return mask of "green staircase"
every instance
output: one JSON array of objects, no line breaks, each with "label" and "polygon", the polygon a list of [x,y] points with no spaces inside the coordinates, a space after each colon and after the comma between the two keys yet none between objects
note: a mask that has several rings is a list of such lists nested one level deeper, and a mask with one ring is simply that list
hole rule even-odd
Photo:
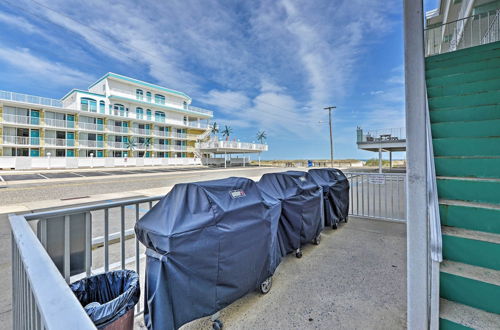
[{"label": "green staircase", "polygon": [[489,44],[426,58],[426,79],[435,161],[440,212],[442,225],[443,259],[440,269],[440,329],[500,329],[500,42]]}]

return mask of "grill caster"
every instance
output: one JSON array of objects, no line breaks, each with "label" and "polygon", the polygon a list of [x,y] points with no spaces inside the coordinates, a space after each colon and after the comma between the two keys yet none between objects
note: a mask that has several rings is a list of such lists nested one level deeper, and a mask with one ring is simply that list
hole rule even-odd
[{"label": "grill caster", "polygon": [[297,249],[295,254],[296,258],[301,258],[303,255],[301,249],[299,249],[301,248]]},{"label": "grill caster", "polygon": [[212,328],[214,330],[221,330],[223,329],[223,325],[222,321],[221,321],[217,319],[213,321]]},{"label": "grill caster", "polygon": [[338,228],[338,224],[337,223],[333,223],[332,225],[332,229],[335,230]]},{"label": "grill caster", "polygon": [[321,238],[321,234],[320,234],[315,238],[313,240],[313,244],[318,245],[320,244]]},{"label": "grill caster", "polygon": [[272,284],[272,277],[269,277],[261,283],[259,289],[262,294],[266,294],[271,290]]}]

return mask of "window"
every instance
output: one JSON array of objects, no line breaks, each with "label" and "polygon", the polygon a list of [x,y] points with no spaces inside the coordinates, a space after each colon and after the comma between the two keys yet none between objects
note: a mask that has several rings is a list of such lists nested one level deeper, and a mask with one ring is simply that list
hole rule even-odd
[{"label": "window", "polygon": [[123,105],[119,104],[115,104],[113,107],[114,111],[113,110],[113,115],[118,116],[125,116],[125,107]]},{"label": "window", "polygon": [[152,102],[152,96],[151,92],[147,92],[146,94],[146,98],[147,102]]},{"label": "window", "polygon": [[183,108],[186,109],[187,109],[187,102],[185,101],[183,101]]},{"label": "window", "polygon": [[99,103],[100,113],[103,113],[104,115],[105,111],[105,103],[104,101],[100,101]]},{"label": "window", "polygon": [[136,98],[139,100],[143,100],[143,91],[141,89],[137,89],[136,92]]},{"label": "window", "polygon": [[158,111],[156,111],[155,114],[155,121],[160,122],[165,122],[165,120],[166,116],[164,112]]},{"label": "window", "polygon": [[136,109],[136,118],[139,119],[143,119],[144,112],[142,108],[138,107]]},{"label": "window", "polygon": [[155,94],[155,103],[160,104],[165,104],[165,98],[164,96],[159,94]]},{"label": "window", "polygon": [[81,110],[85,111],[96,112],[97,112],[97,105],[96,100],[88,98],[82,98],[81,101]]},{"label": "window", "polygon": [[147,120],[152,120],[152,111],[149,109],[147,109],[146,113],[147,111]]}]

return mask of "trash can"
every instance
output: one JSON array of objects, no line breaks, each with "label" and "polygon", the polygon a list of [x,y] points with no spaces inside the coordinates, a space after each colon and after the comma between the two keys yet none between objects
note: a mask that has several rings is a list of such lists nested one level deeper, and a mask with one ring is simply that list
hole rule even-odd
[{"label": "trash can", "polygon": [[[198,318],[214,314],[249,292],[258,289],[265,293],[270,289],[270,278],[281,260],[276,233],[278,224],[272,219],[279,219],[280,205],[269,205],[263,198],[255,183],[249,178],[232,178],[201,182],[178,184],[147,213],[136,223],[135,230],[138,240],[147,247],[146,253],[145,302],[144,319],[148,329],[177,329],[186,323]],[[214,320],[214,328],[220,327],[220,320]]]},{"label": "trash can", "polygon": [[308,164],[307,162],[308,166],[308,167],[312,167],[313,165],[313,164],[312,160],[308,160]]},{"label": "trash can", "polygon": [[341,170],[333,168],[329,168],[327,169],[313,169],[309,170],[309,173],[316,183],[323,187],[324,198],[325,226],[332,226],[333,229],[336,229],[341,220],[347,222],[349,209],[349,190],[350,188],[348,179]]},{"label": "trash can", "polygon": [[133,329],[134,317],[134,307],[138,302],[140,295],[140,291],[139,278],[137,273],[131,270],[119,270],[91,276],[70,284],[71,289],[84,308],[87,313],[98,329],[105,329],[109,330],[116,329]]},{"label": "trash can", "polygon": [[265,197],[270,200],[276,199],[281,201],[281,211],[278,228],[278,240],[282,249],[287,253],[295,252],[297,258],[302,257],[301,245],[311,242],[318,245],[320,241],[320,234],[324,227],[323,210],[323,197],[322,188],[315,183],[307,172],[297,171],[288,171],[279,173],[268,173],[263,175],[257,184],[259,188]]}]

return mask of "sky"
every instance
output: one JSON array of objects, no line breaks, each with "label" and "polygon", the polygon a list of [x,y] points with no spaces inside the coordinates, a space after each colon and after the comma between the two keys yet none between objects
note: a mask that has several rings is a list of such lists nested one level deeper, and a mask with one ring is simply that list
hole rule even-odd
[{"label": "sky", "polygon": [[[118,1],[78,0],[5,0],[0,3],[0,89],[59,99],[73,88],[87,89],[90,84],[109,71],[183,91],[193,98],[193,105],[214,110],[214,120],[220,126],[229,125],[233,130],[233,138],[249,142],[256,141],[257,131],[266,131],[269,151],[262,155],[262,159],[310,159],[329,158],[328,112],[322,108],[336,105],[333,115],[334,158],[338,159],[353,158],[362,159],[375,158],[376,154],[358,150],[356,146],[356,126],[369,130],[404,127],[404,97],[402,0],[317,0],[313,1],[279,0],[232,1],[220,0]],[[438,0],[430,0],[425,3],[426,10],[435,8]],[[404,158],[403,153],[394,158]]]}]

